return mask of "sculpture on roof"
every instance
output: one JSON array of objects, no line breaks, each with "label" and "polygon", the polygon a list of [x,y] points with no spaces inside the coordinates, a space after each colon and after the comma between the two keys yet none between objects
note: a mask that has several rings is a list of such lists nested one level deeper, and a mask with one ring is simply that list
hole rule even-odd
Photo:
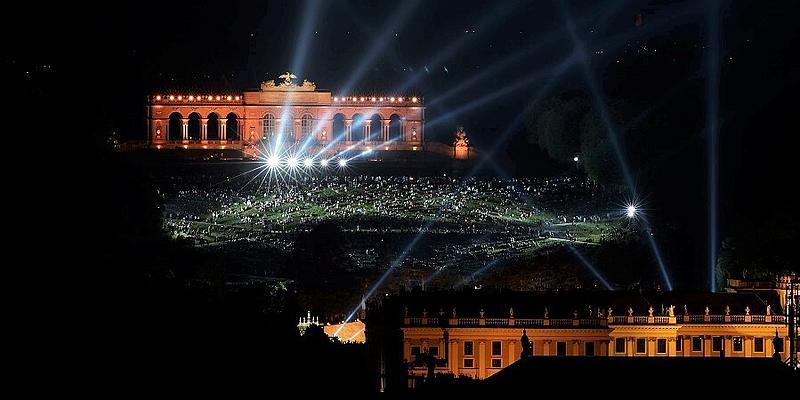
[{"label": "sculpture on roof", "polygon": [[455,133],[454,134],[454,140],[453,145],[456,147],[467,147],[471,144],[469,144],[469,140],[464,130],[464,127],[458,127]]}]

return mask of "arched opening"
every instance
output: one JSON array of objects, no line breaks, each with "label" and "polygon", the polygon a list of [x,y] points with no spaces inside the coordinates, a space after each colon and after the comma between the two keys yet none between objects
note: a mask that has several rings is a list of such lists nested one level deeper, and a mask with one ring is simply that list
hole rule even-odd
[{"label": "arched opening", "polygon": [[355,114],[352,118],[351,135],[351,140],[357,142],[365,140],[364,133],[364,119],[363,115],[359,114]]},{"label": "arched opening", "polygon": [[402,122],[400,117],[396,114],[392,114],[390,118],[389,127],[389,141],[402,141]]},{"label": "arched opening", "polygon": [[201,128],[200,115],[195,112],[189,115],[188,128],[188,136],[189,140],[195,141],[199,141],[201,137]]},{"label": "arched opening", "polygon": [[239,141],[239,129],[237,116],[233,113],[229,113],[226,118],[226,139],[230,141]]},{"label": "arched opening", "polygon": [[168,140],[173,141],[178,141],[182,140],[182,116],[179,112],[174,112],[169,116],[168,129]]},{"label": "arched opening", "polygon": [[370,136],[369,141],[380,141],[382,138],[382,119],[379,114],[374,114],[370,119]]},{"label": "arched opening", "polygon": [[345,141],[345,118],[343,114],[337,114],[333,117],[332,126],[332,130],[331,134],[334,141]]},{"label": "arched opening", "polygon": [[219,140],[220,138],[219,132],[220,128],[219,123],[219,116],[215,113],[211,113],[208,117],[206,130],[207,136],[206,136],[208,140]]},{"label": "arched opening", "polygon": [[313,139],[308,139],[312,137],[313,127],[313,117],[308,114],[301,116],[301,141],[304,142],[308,141],[313,143]]},{"label": "arched opening", "polygon": [[262,139],[267,140],[274,136],[276,132],[276,120],[274,116],[270,114],[266,114],[262,120]]}]

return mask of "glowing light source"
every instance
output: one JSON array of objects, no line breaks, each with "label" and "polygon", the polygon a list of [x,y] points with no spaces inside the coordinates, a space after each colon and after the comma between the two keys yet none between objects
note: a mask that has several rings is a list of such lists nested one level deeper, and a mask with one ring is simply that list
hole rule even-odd
[{"label": "glowing light source", "polygon": [[305,167],[311,167],[313,164],[313,160],[310,158],[305,158],[303,163]]},{"label": "glowing light source", "polygon": [[189,101],[193,101],[194,100],[194,96],[189,96]]},{"label": "glowing light source", "polygon": [[174,96],[170,95],[169,98],[169,100],[174,100]]},{"label": "glowing light source", "polygon": [[220,96],[216,96],[216,100],[220,100],[222,98]]},{"label": "glowing light source", "polygon": [[156,95],[156,100],[159,101],[161,100],[161,96],[159,94],[157,97]]},{"label": "glowing light source", "polygon": [[380,102],[383,102],[384,100],[383,96],[382,98],[381,96],[379,99]]},{"label": "glowing light source", "polygon": [[418,101],[417,97],[412,97],[412,100],[411,101],[415,103]]},{"label": "glowing light source", "polygon": [[366,98],[362,97],[360,99],[361,102],[365,101],[365,99]]},{"label": "glowing light source", "polygon": [[573,158],[573,161],[577,163],[578,161],[579,163],[579,158],[580,157],[576,156]]},{"label": "glowing light source", "polygon": [[339,100],[339,98],[338,97],[334,97],[334,102],[338,102]]},{"label": "glowing light source", "polygon": [[227,96],[227,100],[229,101],[232,100],[232,96]]},{"label": "glowing light source", "polygon": [[299,162],[297,158],[293,156],[290,156],[287,161],[287,165],[291,168],[295,168],[297,167]]},{"label": "glowing light source", "polygon": [[345,167],[347,164],[347,160],[345,159],[341,159],[338,161],[338,165],[341,167]]},{"label": "glowing light source", "polygon": [[637,214],[638,210],[637,210],[636,206],[632,205],[628,205],[626,208],[626,216],[629,218],[634,218]]},{"label": "glowing light source", "polygon": [[372,102],[375,102],[377,99],[374,97],[371,98]]},{"label": "glowing light source", "polygon": [[182,100],[182,96],[178,96],[177,100],[178,98],[178,100]]},{"label": "glowing light source", "polygon": [[321,166],[325,167],[328,166],[329,160],[327,159],[322,159],[320,162]]},{"label": "glowing light source", "polygon": [[278,157],[274,156],[270,156],[267,160],[267,165],[270,169],[274,169],[278,167],[280,163],[280,161]]},{"label": "glowing light source", "polygon": [[240,100],[240,96],[236,96],[235,99],[236,100],[238,100],[236,101]]},{"label": "glowing light source", "polygon": [[390,100],[390,102],[395,102],[395,97],[391,97]]}]

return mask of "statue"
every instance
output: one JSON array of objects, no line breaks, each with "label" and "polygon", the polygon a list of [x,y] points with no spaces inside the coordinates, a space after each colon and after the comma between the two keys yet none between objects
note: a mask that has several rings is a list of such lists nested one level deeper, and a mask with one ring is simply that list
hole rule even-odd
[{"label": "statue", "polygon": [[427,318],[427,311],[424,307],[422,312],[423,318]]},{"label": "statue", "polygon": [[574,319],[578,319],[578,314],[577,310],[574,310],[573,313],[573,317]]},{"label": "statue", "polygon": [[544,319],[548,319],[549,312],[547,307],[545,307],[544,310]]},{"label": "statue", "polygon": [[408,318],[408,307],[406,306],[404,306],[404,317],[407,318]]},{"label": "statue", "polygon": [[750,310],[749,306],[746,306],[745,311],[746,314],[744,315],[749,316],[750,314]]},{"label": "statue", "polygon": [[481,308],[479,312],[481,320],[482,318],[483,320],[484,316],[485,313],[483,308]]},{"label": "statue", "polygon": [[684,315],[687,316],[689,315],[688,311],[688,307],[685,303],[684,306]]},{"label": "statue", "polygon": [[633,311],[632,307],[629,307],[628,312],[628,316],[631,317],[633,316]]},{"label": "statue", "polygon": [[521,346],[522,347],[521,358],[526,358],[531,356],[532,354],[531,343],[526,334],[526,330],[524,328],[523,330],[523,334],[520,340]]},{"label": "statue", "polygon": [[510,308],[509,312],[510,318],[512,318],[513,320],[514,316],[513,308]]},{"label": "statue", "polygon": [[452,313],[452,318],[457,318],[456,308],[454,307],[453,306]]},{"label": "statue", "polygon": [[608,311],[608,317],[610,318],[612,317],[612,313],[613,311],[611,307],[608,307],[607,313]]},{"label": "statue", "polygon": [[766,309],[766,315],[769,316],[771,315],[771,307],[768,303]]},{"label": "statue", "polygon": [[261,90],[264,91],[271,89],[276,87],[274,80],[268,80],[261,83]]},{"label": "statue", "polygon": [[321,131],[321,135],[324,139],[326,136],[327,132],[325,128],[324,127]]},{"label": "statue", "polygon": [[709,308],[707,305],[704,311],[706,316],[708,316],[710,312]]},{"label": "statue", "polygon": [[668,313],[669,317],[675,317],[674,310],[674,305],[670,305],[668,308]]},{"label": "statue", "polygon": [[281,86],[291,86],[295,84],[291,81],[297,78],[295,75],[288,71],[283,74],[277,77],[280,79],[283,79],[283,82],[281,82]]},{"label": "statue", "polygon": [[730,315],[730,307],[727,305],[726,304],[725,311],[725,315]]},{"label": "statue", "polygon": [[305,89],[314,90],[316,89],[316,86],[314,82],[309,81],[306,79],[304,79],[300,87]]},{"label": "statue", "polygon": [[463,127],[458,127],[455,133],[454,134],[454,140],[453,145],[456,147],[468,147],[469,145],[469,140],[467,137]]},{"label": "statue", "polygon": [[648,310],[649,316],[649,317],[653,317],[653,314],[654,310],[652,306],[650,306]]}]

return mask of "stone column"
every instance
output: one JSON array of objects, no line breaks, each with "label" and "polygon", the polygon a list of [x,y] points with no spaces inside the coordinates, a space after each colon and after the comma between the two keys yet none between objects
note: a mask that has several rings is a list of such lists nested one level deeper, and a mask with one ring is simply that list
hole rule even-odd
[{"label": "stone column", "polygon": [[454,340],[450,340],[450,349],[448,362],[448,366],[453,374],[457,374],[460,367],[460,361],[458,355],[459,346],[458,341],[453,339]]},{"label": "stone column", "polygon": [[349,141],[348,142],[352,140],[352,119],[345,119],[345,141]]},{"label": "stone column", "polygon": [[182,138],[185,142],[186,141],[189,139],[188,134],[188,125],[189,119],[182,119]]},{"label": "stone column", "polygon": [[364,126],[364,134],[365,142],[368,143],[372,141],[371,135],[372,121],[371,119],[367,120]]},{"label": "stone column", "polygon": [[480,379],[486,379],[486,345],[484,340],[480,340],[479,344],[478,361],[479,371],[478,375]]},{"label": "stone column", "polygon": [[383,121],[382,119],[382,141],[386,142],[390,140],[389,138],[389,134],[390,120],[388,120],[384,119]]},{"label": "stone column", "polygon": [[219,140],[224,141],[226,140],[226,124],[222,123],[219,123],[218,126],[219,132],[220,130],[219,136]]},{"label": "stone column", "polygon": [[295,143],[296,142],[302,139],[301,123],[301,119],[295,119],[294,122],[293,136],[295,137],[293,139]]},{"label": "stone column", "polygon": [[513,363],[517,360],[517,356],[515,348],[515,340],[510,340],[508,346],[508,351],[507,364],[509,365]]},{"label": "stone column", "polygon": [[207,130],[208,126],[208,120],[207,118],[203,118],[202,120],[201,118],[201,141],[205,142],[208,138]]},{"label": "stone column", "polygon": [[543,343],[543,353],[542,355],[546,356],[550,356],[550,348],[551,340],[545,340]]}]

